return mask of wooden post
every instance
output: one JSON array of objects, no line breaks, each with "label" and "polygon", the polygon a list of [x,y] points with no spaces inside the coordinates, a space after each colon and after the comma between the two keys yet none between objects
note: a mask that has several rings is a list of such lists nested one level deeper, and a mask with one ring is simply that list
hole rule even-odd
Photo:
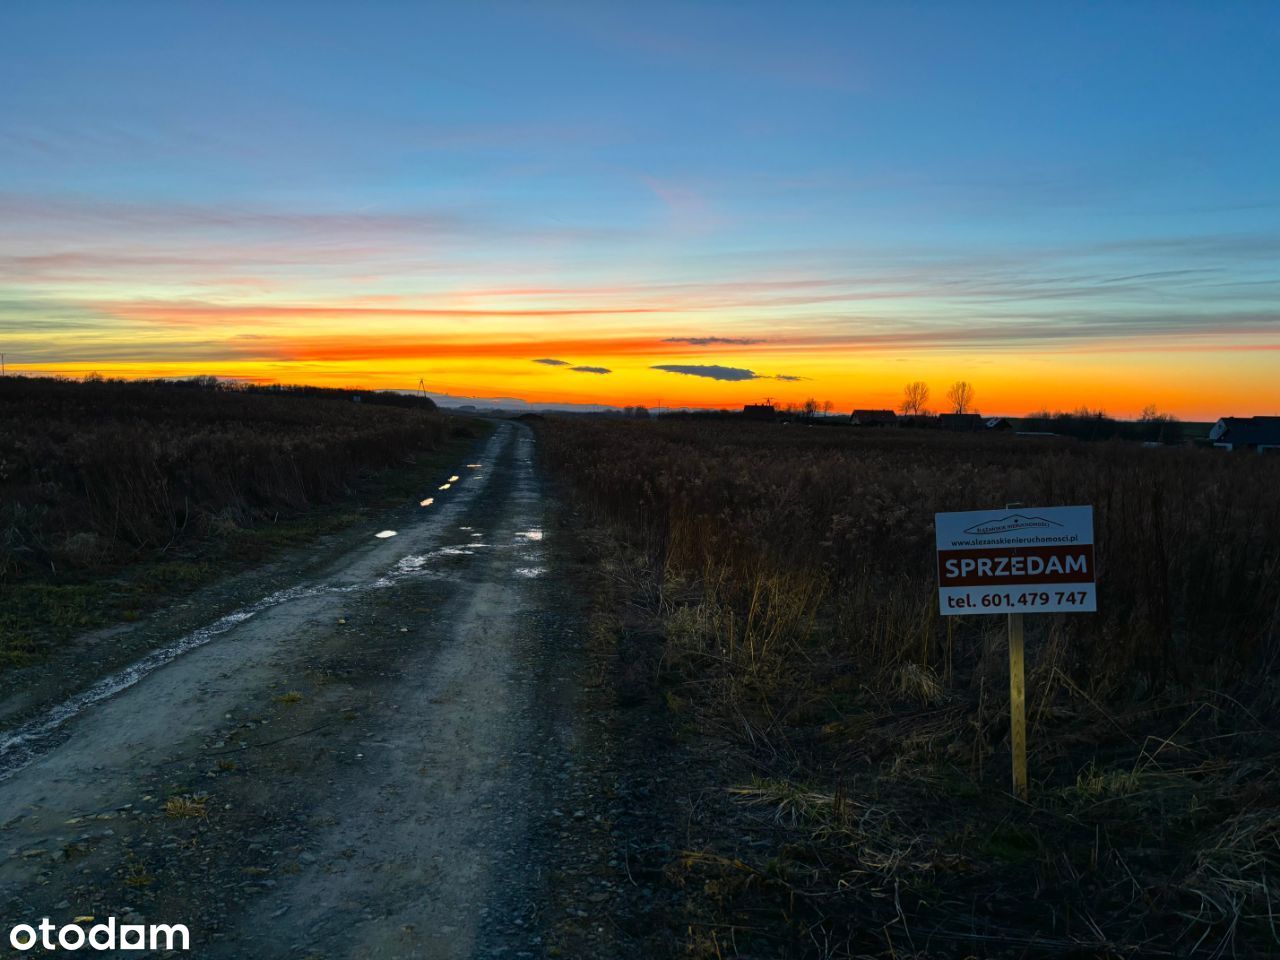
[{"label": "wooden post", "polygon": [[1028,783],[1025,714],[1025,679],[1023,614],[1011,612],[1008,616],[1008,626],[1010,669],[1010,706],[1013,790],[1019,799],[1026,801],[1028,797]]},{"label": "wooden post", "polygon": [[[1025,701],[1025,667],[1023,614],[1011,612],[1008,616],[1008,628],[1010,671],[1010,733],[1012,761],[1012,782],[1015,795],[1024,802],[1028,799],[1028,780],[1026,746]],[[1008,502],[1005,509],[1015,509],[1022,506],[1022,502]]]}]

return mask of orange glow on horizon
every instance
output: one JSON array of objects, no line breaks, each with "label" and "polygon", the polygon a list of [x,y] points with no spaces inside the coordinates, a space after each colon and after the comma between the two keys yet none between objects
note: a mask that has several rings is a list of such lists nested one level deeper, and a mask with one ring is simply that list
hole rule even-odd
[{"label": "orange glow on horizon", "polygon": [[[413,390],[421,377],[430,392],[456,397],[458,402],[500,403],[505,397],[544,406],[562,404],[733,409],[771,397],[779,404],[830,400],[838,413],[861,407],[897,407],[905,382],[923,379],[931,388],[930,408],[944,409],[947,385],[960,378],[976,385],[978,409],[987,414],[1023,415],[1038,410],[1102,409],[1115,416],[1132,417],[1149,404],[1188,420],[1212,420],[1220,416],[1280,413],[1280,391],[1270,374],[1276,345],[1229,346],[1221,356],[1182,344],[1147,350],[1142,365],[1133,364],[1131,351],[983,355],[944,353],[892,356],[883,351],[766,350],[744,345],[734,355],[692,353],[685,344],[666,344],[635,336],[600,341],[564,340],[471,342],[385,337],[318,337],[291,342],[273,342],[266,355],[212,360],[90,361],[8,365],[10,372],[78,378],[94,373],[127,379],[208,375],[248,382],[306,384],[357,389]],[[755,379],[727,381],[655,370],[654,364],[677,361],[684,366],[717,366],[756,372]],[[775,359],[799,380],[773,380]],[[573,366],[603,367],[611,373],[575,372]],[[542,358],[564,361],[552,367],[534,362]],[[1241,368],[1241,351],[1247,351],[1249,367]],[[1184,372],[1178,379],[1169,375],[1174,367]]]}]

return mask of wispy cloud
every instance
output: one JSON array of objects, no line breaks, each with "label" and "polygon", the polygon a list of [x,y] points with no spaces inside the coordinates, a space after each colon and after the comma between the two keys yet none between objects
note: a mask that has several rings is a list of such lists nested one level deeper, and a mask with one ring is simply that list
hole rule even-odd
[{"label": "wispy cloud", "polygon": [[283,322],[324,318],[339,319],[346,318],[385,319],[536,318],[590,317],[655,312],[649,308],[611,308],[516,307],[504,308],[390,306],[366,302],[298,304],[266,303],[215,303],[197,300],[149,300],[104,301],[93,304],[96,310],[119,318],[168,326],[203,325],[218,321],[235,321],[259,323],[269,321]]},{"label": "wispy cloud", "polygon": [[383,238],[537,236],[595,240],[622,235],[616,229],[524,222],[490,209],[452,207],[400,210],[339,209],[335,210],[295,209],[249,204],[207,204],[161,201],[119,201],[76,195],[28,195],[0,192],[0,217],[12,223],[37,223],[43,230],[58,225],[86,228],[105,227],[120,232],[164,231],[210,237],[224,231],[236,236],[294,236],[310,240],[340,237]]},{"label": "wispy cloud", "polygon": [[590,366],[582,365],[572,367],[571,370],[575,372],[595,374],[609,374],[613,371],[608,368],[597,366]]},{"label": "wispy cloud", "polygon": [[694,346],[727,345],[751,345],[765,343],[763,339],[735,337],[703,336],[699,337],[670,337],[664,338],[663,343],[682,343]]},{"label": "wispy cloud", "polygon": [[669,225],[675,229],[687,233],[703,233],[712,231],[722,220],[713,210],[702,192],[689,184],[645,176],[640,180],[662,204]]},{"label": "wispy cloud", "polygon": [[565,366],[570,366],[570,362],[564,360],[552,358],[539,358],[532,361],[535,363],[554,367]]}]

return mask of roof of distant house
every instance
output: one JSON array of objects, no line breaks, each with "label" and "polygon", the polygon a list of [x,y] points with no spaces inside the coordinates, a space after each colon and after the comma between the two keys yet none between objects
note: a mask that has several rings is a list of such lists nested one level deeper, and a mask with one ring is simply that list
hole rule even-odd
[{"label": "roof of distant house", "polygon": [[1280,416],[1255,416],[1250,418],[1228,417],[1221,418],[1210,431],[1211,440],[1241,445],[1280,445]]},{"label": "roof of distant house", "polygon": [[855,409],[852,413],[852,417],[860,419],[895,419],[896,415],[895,411],[888,409]]}]

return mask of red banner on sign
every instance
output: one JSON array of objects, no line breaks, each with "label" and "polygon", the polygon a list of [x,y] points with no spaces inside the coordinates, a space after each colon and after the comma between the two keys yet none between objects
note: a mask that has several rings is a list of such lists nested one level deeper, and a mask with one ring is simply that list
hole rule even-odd
[{"label": "red banner on sign", "polygon": [[1094,581],[1094,553],[1092,544],[1063,546],[998,547],[939,551],[937,555],[940,587],[1085,583]]}]

